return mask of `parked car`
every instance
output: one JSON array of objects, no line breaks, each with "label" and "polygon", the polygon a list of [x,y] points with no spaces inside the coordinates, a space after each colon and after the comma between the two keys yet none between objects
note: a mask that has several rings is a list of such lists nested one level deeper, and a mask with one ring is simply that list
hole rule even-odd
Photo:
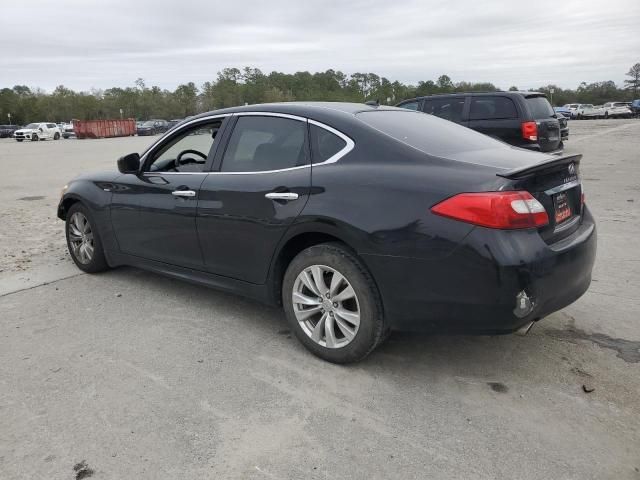
[{"label": "parked car", "polygon": [[167,130],[169,130],[173,128],[185,119],[173,119],[169,121],[167,126]]},{"label": "parked car", "polygon": [[631,110],[633,115],[637,117],[640,116],[640,99],[635,99],[637,100],[633,100],[631,104]]},{"label": "parked car", "polygon": [[58,126],[54,123],[31,123],[25,127],[15,131],[13,137],[19,142],[26,140],[36,141],[41,140],[59,140],[61,137],[61,132]]},{"label": "parked car", "polygon": [[515,146],[546,152],[556,150],[562,147],[560,124],[552,108],[544,94],[535,92],[492,92],[488,93],[467,93],[436,95],[411,99],[400,103],[398,107],[425,112],[465,126]]},{"label": "parked car", "polygon": [[598,109],[595,108],[593,104],[579,104],[576,110],[576,119],[591,119],[598,118],[602,112]]},{"label": "parked car", "polygon": [[603,114],[604,118],[614,117],[625,118],[629,118],[632,116],[632,112],[627,102],[608,102],[603,105]]},{"label": "parked car", "polygon": [[72,122],[68,123],[63,123],[62,126],[62,135],[64,139],[68,139],[76,136],[73,124]]},{"label": "parked car", "polygon": [[136,129],[139,136],[150,135],[154,135],[168,131],[168,122],[165,120],[154,120],[150,120],[146,121]]},{"label": "parked car", "polygon": [[572,110],[569,108],[565,106],[554,107],[554,111],[558,114],[562,114],[565,118],[570,119],[572,118]]},{"label": "parked car", "polygon": [[561,113],[556,112],[556,116],[558,120],[560,126],[561,144],[562,145],[564,145],[564,142],[568,140],[569,135],[568,118]]},{"label": "parked car", "polygon": [[0,138],[11,138],[16,130],[20,129],[23,127],[16,125],[0,125]]},{"label": "parked car", "polygon": [[56,215],[64,221],[70,257],[81,270],[92,273],[120,265],[132,265],[283,306],[291,330],[310,351],[326,360],[340,363],[361,360],[383,341],[391,329],[492,334],[527,330],[534,322],[575,301],[589,288],[596,249],[596,227],[584,200],[579,169],[581,155],[550,155],[518,149],[447,120],[399,108],[358,104],[310,102],[244,106],[200,114],[170,131],[141,155],[133,152],[118,159],[118,171],[82,175],[64,187]]},{"label": "parked car", "polygon": [[580,104],[574,103],[570,104],[566,104],[561,108],[567,109],[570,113],[570,118],[573,119],[577,117],[577,110]]}]

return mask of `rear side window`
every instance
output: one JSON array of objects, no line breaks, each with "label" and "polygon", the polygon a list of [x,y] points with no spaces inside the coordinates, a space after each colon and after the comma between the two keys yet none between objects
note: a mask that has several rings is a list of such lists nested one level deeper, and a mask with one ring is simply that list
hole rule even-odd
[{"label": "rear side window", "polygon": [[285,118],[265,116],[242,116],[238,119],[228,144],[222,163],[221,171],[230,172],[254,172],[284,169],[309,164],[305,141],[306,122]]},{"label": "rear side window", "polygon": [[461,125],[428,115],[399,110],[378,110],[358,113],[357,118],[372,127],[393,138],[425,153],[437,156],[447,156],[462,152],[487,149],[508,148],[505,144]]},{"label": "rear side window", "polygon": [[50,128],[54,128],[57,126],[54,124],[47,124],[47,127]]},{"label": "rear side window", "polygon": [[323,128],[313,124],[310,124],[310,134],[313,159],[313,163],[320,163],[329,160],[347,146],[346,141],[333,133]]},{"label": "rear side window", "polygon": [[423,110],[426,113],[451,121],[460,123],[462,120],[462,116],[465,100],[462,96],[455,98],[444,98],[425,100]]},{"label": "rear side window", "polygon": [[419,104],[419,102],[418,101],[414,101],[412,102],[408,102],[398,106],[401,108],[404,108],[410,110],[418,110]]},{"label": "rear side window", "polygon": [[548,100],[544,97],[530,97],[526,99],[527,105],[534,119],[539,119],[552,117],[555,114]]},{"label": "rear side window", "polygon": [[509,119],[518,118],[517,110],[511,98],[495,96],[497,97],[471,97],[470,118],[472,120],[499,119]]}]

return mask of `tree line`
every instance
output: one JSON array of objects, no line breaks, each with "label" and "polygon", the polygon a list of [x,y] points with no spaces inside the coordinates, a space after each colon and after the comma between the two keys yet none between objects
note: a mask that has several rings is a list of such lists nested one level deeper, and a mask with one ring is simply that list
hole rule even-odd
[{"label": "tree line", "polygon": [[[376,100],[384,104],[394,104],[408,98],[425,95],[460,92],[499,91],[498,87],[491,83],[453,82],[449,76],[443,74],[435,80],[420,81],[417,85],[408,85],[382,77],[374,73],[354,73],[350,75],[334,70],[312,73],[306,71],[289,74],[275,71],[267,74],[256,68],[224,68],[213,81],[208,81],[199,87],[192,82],[180,85],[173,91],[154,86],[148,87],[143,79],[138,79],[133,86],[122,88],[116,87],[103,90],[94,89],[88,92],[77,92],[60,85],[51,93],[21,85],[0,89],[0,124],[9,123],[8,113],[13,124],[25,124],[32,121],[47,121],[58,122],[76,119],[134,118],[144,120],[152,118],[182,118],[202,112],[236,105],[288,101],[337,101],[360,102]],[[589,83],[583,82],[575,90],[549,85],[530,90],[544,92],[557,106],[569,103],[584,103],[601,104],[608,101],[629,101],[640,96],[640,63],[636,63],[627,74],[630,78],[621,89],[612,81]],[[508,90],[518,90],[517,86],[511,86]]]}]

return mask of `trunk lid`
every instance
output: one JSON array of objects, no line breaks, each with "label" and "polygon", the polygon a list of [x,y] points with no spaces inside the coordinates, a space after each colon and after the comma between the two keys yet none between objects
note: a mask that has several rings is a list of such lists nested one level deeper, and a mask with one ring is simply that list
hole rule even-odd
[{"label": "trunk lid", "polygon": [[539,229],[540,234],[544,241],[550,244],[563,239],[578,229],[584,215],[583,192],[579,169],[582,154],[561,156],[530,165],[498,173],[498,176],[509,180],[509,188],[528,191],[533,196],[545,207],[549,220],[549,224]]}]

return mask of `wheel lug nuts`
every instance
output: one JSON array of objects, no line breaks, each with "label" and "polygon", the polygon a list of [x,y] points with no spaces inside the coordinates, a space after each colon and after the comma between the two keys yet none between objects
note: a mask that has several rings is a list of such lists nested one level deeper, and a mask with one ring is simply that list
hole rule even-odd
[{"label": "wheel lug nuts", "polygon": [[337,308],[338,307],[338,303],[336,302],[334,302],[333,305],[334,308]]},{"label": "wheel lug nuts", "polygon": [[334,315],[334,313],[333,312],[329,312],[329,314],[332,318]]},{"label": "wheel lug nuts", "polygon": [[328,292],[326,295],[326,298],[330,298],[330,294]]}]

